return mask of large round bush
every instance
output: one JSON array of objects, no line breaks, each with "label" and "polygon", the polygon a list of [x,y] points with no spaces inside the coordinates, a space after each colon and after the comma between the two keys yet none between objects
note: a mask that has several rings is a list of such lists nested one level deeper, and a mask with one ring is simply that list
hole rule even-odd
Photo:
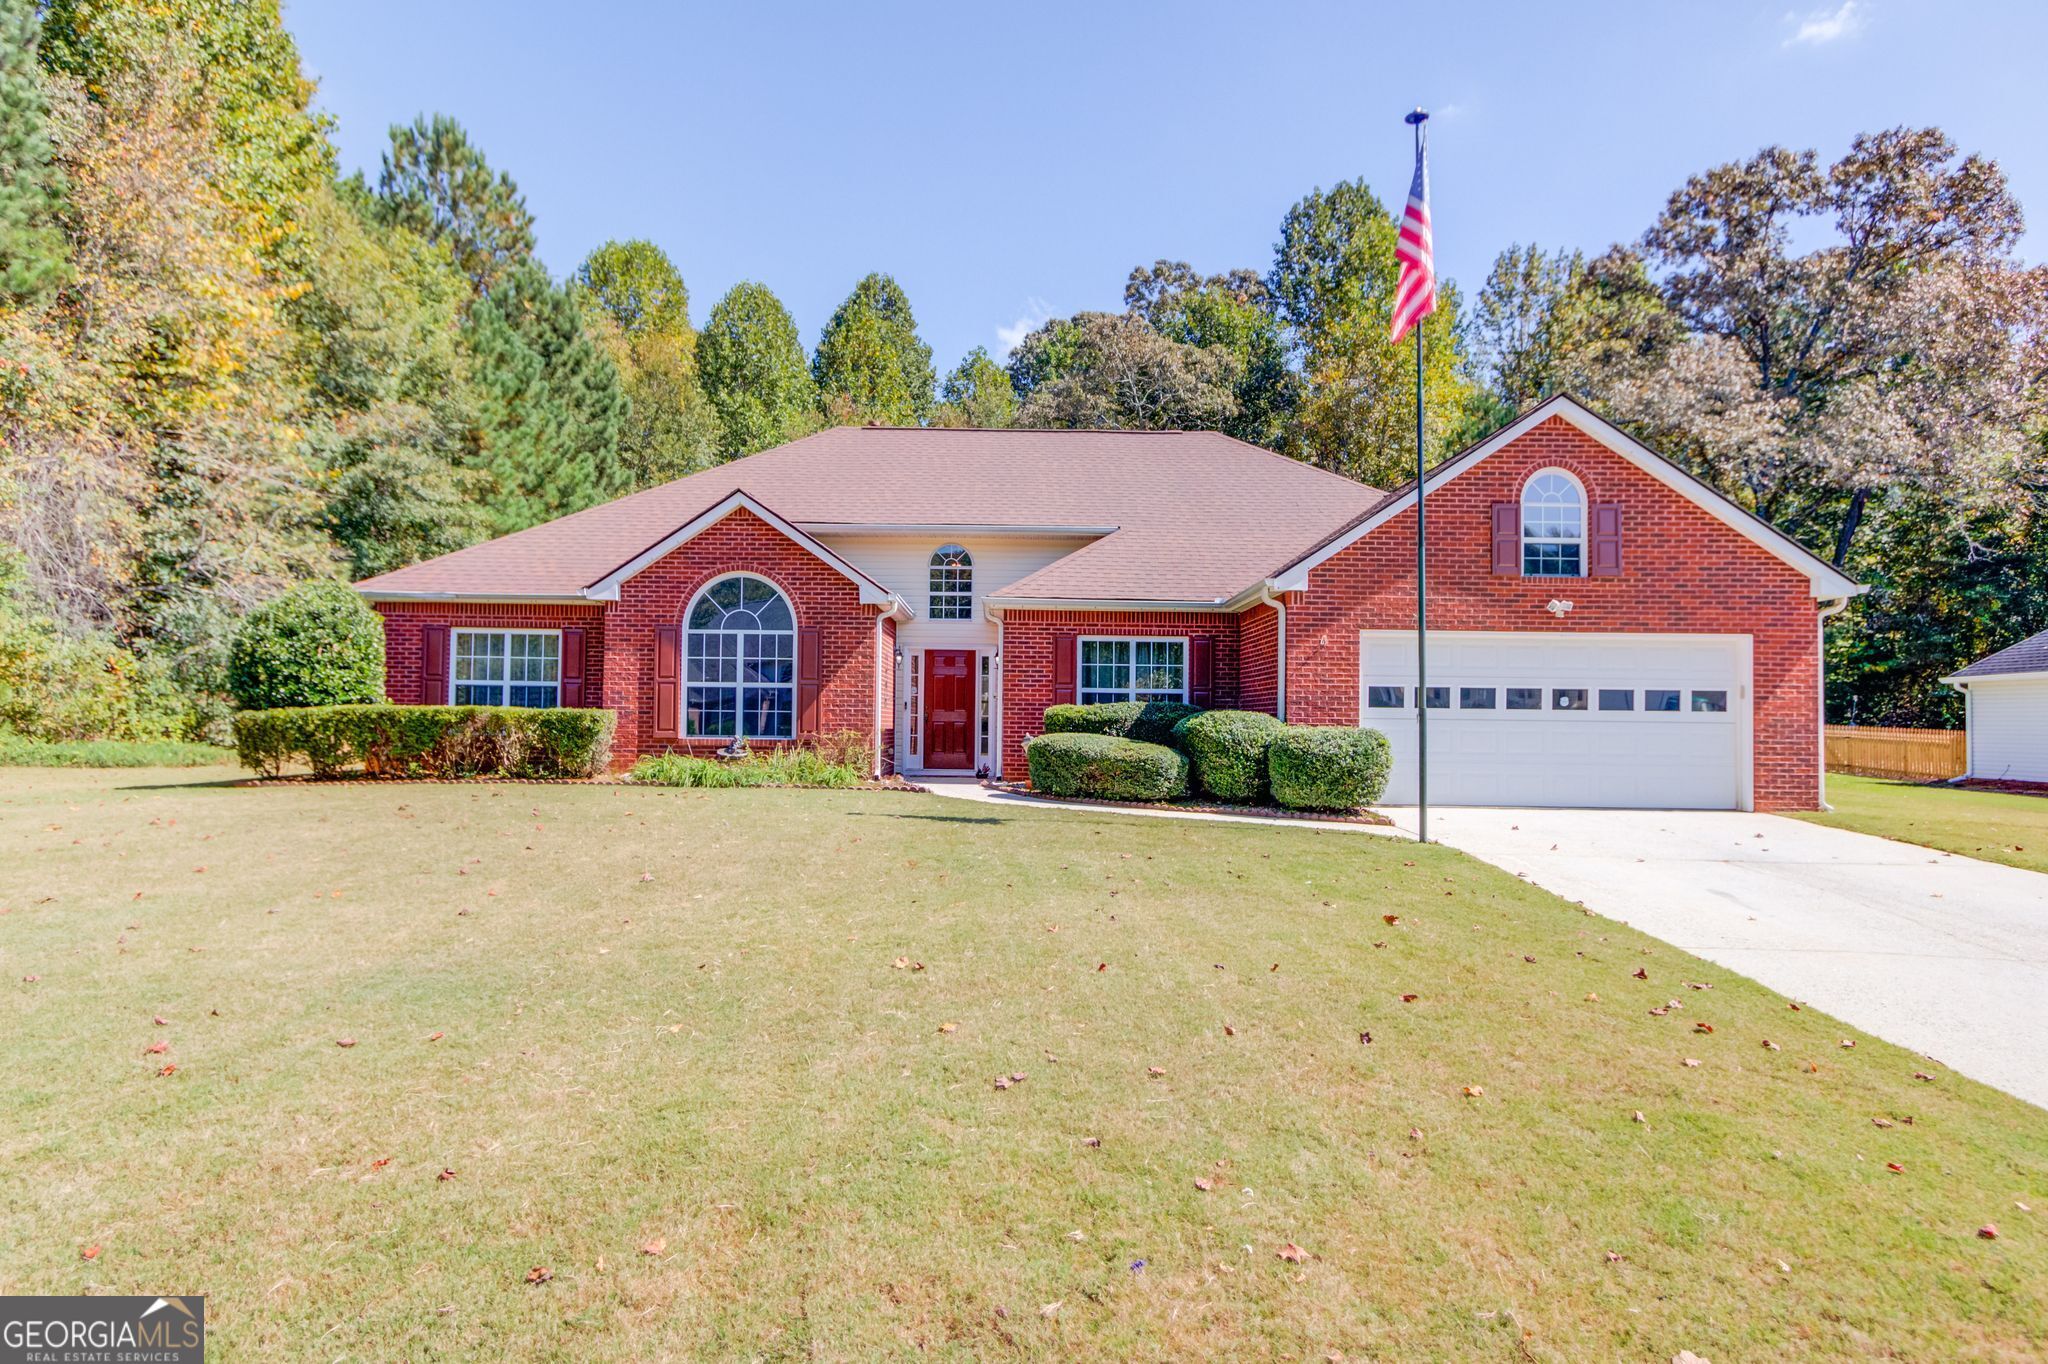
[{"label": "large round bush", "polygon": [[1268,799],[1267,747],[1283,726],[1277,718],[1261,712],[1216,709],[1193,717],[1181,724],[1178,733],[1192,761],[1195,779],[1203,791],[1220,800],[1238,803],[1261,804]]},{"label": "large round bush", "polygon": [[352,588],[338,582],[303,583],[245,617],[230,646],[227,677],[229,690],[244,709],[255,709],[367,703],[381,701],[384,675],[384,637],[380,618]]},{"label": "large round bush", "polygon": [[1044,711],[1043,724],[1046,733],[1095,733],[1129,738],[1142,742],[1178,747],[1178,725],[1203,711],[1200,707],[1178,702],[1154,700],[1078,705],[1056,705]]},{"label": "large round bush", "polygon": [[1391,765],[1390,747],[1384,735],[1377,731],[1345,727],[1284,726],[1266,750],[1272,794],[1278,803],[1291,809],[1348,810],[1371,804],[1383,794]]},{"label": "large round bush", "polygon": [[1024,745],[1032,786],[1048,795],[1134,801],[1159,801],[1177,798],[1187,793],[1188,758],[1168,747],[1100,734],[1062,733],[1037,736]]}]

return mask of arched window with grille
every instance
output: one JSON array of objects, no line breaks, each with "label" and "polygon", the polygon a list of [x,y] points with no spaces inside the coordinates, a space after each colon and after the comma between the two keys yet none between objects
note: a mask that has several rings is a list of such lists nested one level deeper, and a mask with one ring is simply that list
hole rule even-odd
[{"label": "arched window with grille", "polygon": [[1523,488],[1521,504],[1522,575],[1534,577],[1580,577],[1585,571],[1586,497],[1577,480],[1561,469],[1545,469],[1533,474]]},{"label": "arched window with grille", "polygon": [[748,574],[732,574],[713,581],[698,593],[686,616],[686,734],[693,737],[734,737],[782,739],[793,737],[795,716],[795,617],[786,599],[769,581]]},{"label": "arched window with grille", "polygon": [[928,615],[933,620],[972,620],[972,561],[967,549],[957,544],[948,544],[935,551],[929,562],[929,584]]}]

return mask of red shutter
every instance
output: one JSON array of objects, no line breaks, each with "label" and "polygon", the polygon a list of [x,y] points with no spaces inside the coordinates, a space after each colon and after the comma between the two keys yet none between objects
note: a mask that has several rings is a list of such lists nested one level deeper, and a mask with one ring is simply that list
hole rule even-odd
[{"label": "red shutter", "polygon": [[679,628],[674,626],[660,626],[655,630],[654,707],[654,735],[658,738],[678,738]]},{"label": "red shutter", "polygon": [[1497,502],[1492,505],[1492,573],[1497,574],[1519,575],[1521,571],[1520,514],[1519,504],[1510,502]]},{"label": "red shutter", "polygon": [[1205,708],[1212,706],[1214,690],[1214,660],[1213,639],[1209,637],[1195,637],[1189,641],[1189,699],[1192,704]]},{"label": "red shutter", "polygon": [[1621,508],[1618,503],[1597,503],[1592,506],[1592,529],[1590,548],[1589,576],[1602,577],[1619,577],[1622,569]]},{"label": "red shutter", "polygon": [[1052,686],[1052,705],[1073,704],[1076,698],[1077,635],[1071,632],[1060,632],[1053,635]]},{"label": "red shutter", "polygon": [[813,625],[799,628],[798,637],[797,674],[797,708],[798,734],[803,737],[815,737],[819,732],[822,653],[819,629]]},{"label": "red shutter", "polygon": [[449,626],[440,624],[430,624],[423,627],[422,636],[423,653],[419,704],[440,705],[447,704],[450,699],[448,675]]},{"label": "red shutter", "polygon": [[564,707],[579,708],[584,706],[585,658],[585,632],[583,628],[567,627],[560,632],[560,704]]}]

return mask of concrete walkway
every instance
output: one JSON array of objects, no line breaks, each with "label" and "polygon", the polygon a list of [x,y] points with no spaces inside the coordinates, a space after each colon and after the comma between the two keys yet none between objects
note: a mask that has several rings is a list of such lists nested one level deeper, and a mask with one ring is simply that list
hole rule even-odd
[{"label": "concrete walkway", "polygon": [[[1871,836],[1770,815],[1688,812],[1450,809],[1431,811],[1431,837],[1853,1024],[2038,1105],[2048,1107],[2048,876]],[[1387,811],[1409,833],[1414,832],[1413,809]]]},{"label": "concrete walkway", "polygon": [[[1618,920],[2034,1104],[2048,1107],[2048,876],[1778,816],[1716,812],[1465,809],[1432,810],[1431,837],[1613,919]],[[1414,810],[1389,808],[1395,827],[1087,805],[990,790],[972,779],[920,778],[938,795],[984,803],[1413,837]]]}]

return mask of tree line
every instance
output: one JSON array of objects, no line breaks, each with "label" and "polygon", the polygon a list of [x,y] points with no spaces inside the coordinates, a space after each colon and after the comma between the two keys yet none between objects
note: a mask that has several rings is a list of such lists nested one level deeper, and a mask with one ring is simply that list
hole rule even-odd
[{"label": "tree line", "polygon": [[[534,222],[515,181],[445,114],[394,126],[376,174],[344,174],[275,0],[0,0],[0,727],[55,737],[156,737],[218,728],[226,645],[238,618],[298,580],[372,575],[842,423],[1215,429],[1382,487],[1402,479],[1412,458],[1414,351],[1385,341],[1397,272],[1393,213],[1361,180],[1312,191],[1281,217],[1270,262],[1209,275],[1166,258],[1130,271],[1121,309],[1047,320],[1003,358],[977,347],[941,377],[903,288],[883,272],[860,279],[808,350],[788,310],[765,283],[736,284],[695,324],[682,271],[650,241],[607,241],[559,281],[534,258]],[[1450,280],[1424,327],[1429,449],[1441,458],[1553,392],[1572,392],[1874,588],[1829,633],[1832,715],[1897,723],[1952,723],[1957,707],[1933,679],[2048,619],[2048,539],[2040,531],[2048,397],[2048,277],[2017,257],[2022,214],[1995,162],[1959,152],[1938,129],[1899,129],[1860,137],[1838,162],[1778,147],[1692,177],[1639,238],[1596,255],[1513,245],[1469,304]]]}]

